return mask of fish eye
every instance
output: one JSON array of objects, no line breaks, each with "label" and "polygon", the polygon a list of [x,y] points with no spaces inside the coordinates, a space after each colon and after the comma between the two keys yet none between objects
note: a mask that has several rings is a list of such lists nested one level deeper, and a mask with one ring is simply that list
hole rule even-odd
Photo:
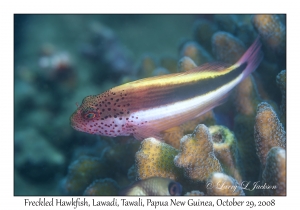
[{"label": "fish eye", "polygon": [[179,183],[175,182],[171,182],[168,187],[169,193],[169,194],[173,196],[180,195],[181,195],[182,191],[182,187]]},{"label": "fish eye", "polygon": [[88,112],[85,116],[84,114],[85,119],[93,119],[95,117],[95,113],[91,112],[89,114]]}]

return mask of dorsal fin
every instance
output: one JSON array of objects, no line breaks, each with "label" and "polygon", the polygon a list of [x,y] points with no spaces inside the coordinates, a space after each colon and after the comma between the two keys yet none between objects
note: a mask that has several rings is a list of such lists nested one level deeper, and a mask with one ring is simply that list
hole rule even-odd
[{"label": "dorsal fin", "polygon": [[221,71],[231,66],[231,65],[226,63],[220,62],[212,62],[210,63],[206,63],[197,67],[186,72],[187,73],[189,73],[202,72],[200,71],[204,72],[217,71]]}]

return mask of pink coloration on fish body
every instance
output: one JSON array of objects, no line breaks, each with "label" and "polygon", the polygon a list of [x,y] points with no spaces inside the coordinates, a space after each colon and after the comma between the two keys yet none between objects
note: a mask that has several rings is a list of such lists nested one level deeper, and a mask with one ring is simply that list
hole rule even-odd
[{"label": "pink coloration on fish body", "polygon": [[256,40],[236,64],[229,66],[214,63],[212,64],[205,64],[189,71],[147,78],[128,83],[111,89],[101,94],[93,96],[87,96],[82,103],[70,118],[71,126],[76,130],[92,134],[115,137],[132,135],[139,140],[149,137],[161,138],[160,132],[181,124],[201,115],[222,103],[232,89],[256,69],[262,59],[261,45],[259,39]]}]

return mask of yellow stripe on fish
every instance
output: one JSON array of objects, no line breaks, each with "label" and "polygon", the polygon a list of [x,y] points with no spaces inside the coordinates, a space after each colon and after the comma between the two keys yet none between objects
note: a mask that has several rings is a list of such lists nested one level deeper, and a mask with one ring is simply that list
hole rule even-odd
[{"label": "yellow stripe on fish", "polygon": [[200,66],[185,72],[165,75],[142,79],[119,86],[118,86],[98,95],[86,97],[70,119],[72,127],[77,130],[93,134],[109,136],[113,137],[133,135],[136,139],[141,140],[148,137],[153,137],[160,138],[160,132],[188,121],[214,108],[222,103],[232,89],[257,68],[262,59],[261,44],[258,38],[256,40],[236,64],[229,66],[217,63],[211,63]]}]

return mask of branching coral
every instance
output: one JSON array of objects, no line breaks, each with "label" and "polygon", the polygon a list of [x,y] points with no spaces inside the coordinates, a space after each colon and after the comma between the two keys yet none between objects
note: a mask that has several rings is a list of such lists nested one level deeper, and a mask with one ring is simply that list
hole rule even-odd
[{"label": "branching coral", "polygon": [[283,70],[277,75],[276,80],[277,84],[279,87],[281,92],[282,98],[281,104],[280,107],[280,120],[285,128],[286,120],[286,70]]},{"label": "branching coral", "polygon": [[244,45],[239,39],[235,37],[231,34],[226,32],[217,32],[213,35],[212,40],[212,44],[213,52],[217,60],[225,62],[229,64],[232,64],[238,61],[238,60],[241,56],[246,50],[246,49]]},{"label": "branching coral", "polygon": [[184,168],[186,176],[195,181],[205,181],[209,177],[212,172],[221,172],[222,170],[221,166],[217,158],[215,157],[213,147],[212,139],[208,129],[205,125],[201,124],[202,125],[198,125],[193,133],[185,136],[181,139],[180,146],[180,153],[175,157],[174,161],[176,165],[181,168]]},{"label": "branching coral", "polygon": [[216,25],[212,22],[204,19],[201,19],[194,23],[193,30],[195,40],[200,44],[204,46],[206,50],[211,51],[211,38],[213,34],[217,31],[217,29]]},{"label": "branching coral", "polygon": [[207,181],[206,183],[207,189],[207,195],[216,195],[221,196],[219,195],[225,196],[223,195],[230,196],[245,195],[243,189],[235,179],[223,173],[213,173]]},{"label": "branching coral", "polygon": [[106,173],[109,172],[108,166],[101,160],[100,159],[86,156],[84,156],[73,162],[69,167],[68,176],[67,176],[65,184],[65,188],[68,193],[68,194],[75,195],[81,195],[84,191],[94,180],[108,176],[110,175]]},{"label": "branching coral", "polygon": [[197,65],[195,63],[190,57],[184,56],[184,57],[180,59],[178,63],[178,67],[179,71],[184,72],[192,69],[197,67]]},{"label": "branching coral", "polygon": [[180,140],[184,135],[184,131],[182,127],[178,126],[171,128],[162,132],[164,141],[168,144],[177,149],[181,148],[180,147]]},{"label": "branching coral", "polygon": [[239,165],[239,156],[237,147],[237,143],[234,135],[229,129],[223,126],[211,126],[210,125],[209,130],[212,136],[213,146],[215,155],[218,159],[220,162],[225,173],[235,178],[238,182],[242,182],[242,178]]},{"label": "branching coral", "polygon": [[112,179],[108,178],[105,179],[95,180],[91,185],[87,187],[88,188],[84,191],[83,195],[96,196],[109,196],[118,195],[119,187],[117,183]]},{"label": "branching coral", "polygon": [[149,77],[153,74],[152,73],[157,66],[156,62],[153,57],[149,55],[145,55],[141,60],[141,61],[138,68],[138,74],[142,77]]},{"label": "branching coral", "polygon": [[163,69],[164,68],[168,70],[168,72],[175,73],[177,72],[177,59],[170,56],[165,56],[161,58],[160,61],[160,65]]},{"label": "branching coral", "polygon": [[238,85],[234,92],[234,100],[236,112],[240,114],[250,116],[255,114],[255,110],[258,104],[261,100],[257,91],[256,85],[254,80],[252,76],[249,76]]},{"label": "branching coral", "polygon": [[158,177],[169,178],[175,180],[179,180],[180,176],[182,176],[182,172],[179,168],[175,167],[173,160],[176,155],[178,154],[178,150],[175,149],[169,145],[162,142],[153,138],[148,138],[143,140],[139,150],[136,154],[137,178],[143,180],[152,177]]},{"label": "branching coral", "polygon": [[186,43],[185,43],[182,48],[180,53],[180,57],[184,57],[185,56],[189,57],[198,65],[199,65],[212,61],[212,57],[211,56],[202,46],[195,42],[191,41]]},{"label": "branching coral", "polygon": [[216,123],[215,115],[214,115],[213,111],[210,111],[194,119],[182,124],[182,125],[175,127],[172,128],[162,132],[163,134],[163,138],[165,142],[173,146],[174,148],[179,149],[180,145],[180,140],[184,135],[192,133],[196,127],[198,125],[201,123],[208,125],[212,125]]},{"label": "branching coral", "polygon": [[281,147],[285,149],[286,139],[285,131],[276,114],[272,108],[268,103],[264,102],[258,105],[256,118],[255,121],[255,125],[254,129],[257,154],[259,158],[262,165],[265,166],[266,162],[267,154],[272,147],[276,147],[277,146]]},{"label": "branching coral", "polygon": [[278,15],[262,14],[258,14],[253,16],[253,24],[265,43],[273,50],[280,53],[285,52],[286,40],[286,30],[285,26],[281,21]]},{"label": "branching coral", "polygon": [[269,186],[264,189],[263,190],[263,194],[266,195],[286,195],[286,153],[285,149],[278,147],[273,147],[268,153],[266,159],[266,165],[262,175],[263,183]]}]

